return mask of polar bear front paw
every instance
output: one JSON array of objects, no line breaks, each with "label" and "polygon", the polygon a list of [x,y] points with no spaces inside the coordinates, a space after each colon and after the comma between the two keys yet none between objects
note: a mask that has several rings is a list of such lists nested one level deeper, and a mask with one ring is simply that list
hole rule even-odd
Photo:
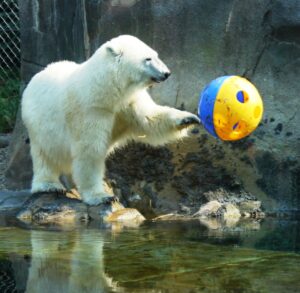
[{"label": "polar bear front paw", "polygon": [[82,196],[83,202],[87,204],[88,205],[94,206],[95,205],[105,204],[109,204],[114,201],[119,201],[118,197],[117,196],[113,196],[105,193],[98,193],[96,194],[95,194],[87,196]]},{"label": "polar bear front paw", "polygon": [[184,117],[180,119],[177,119],[176,124],[176,126],[178,129],[182,129],[192,125],[196,125],[200,124],[200,119],[196,116],[197,115],[191,114],[188,116]]}]

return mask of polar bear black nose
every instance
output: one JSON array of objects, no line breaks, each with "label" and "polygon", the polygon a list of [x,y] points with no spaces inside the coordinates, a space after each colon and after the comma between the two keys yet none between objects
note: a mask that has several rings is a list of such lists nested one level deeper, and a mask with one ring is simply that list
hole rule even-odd
[{"label": "polar bear black nose", "polygon": [[171,72],[165,72],[164,76],[166,80],[171,74]]}]

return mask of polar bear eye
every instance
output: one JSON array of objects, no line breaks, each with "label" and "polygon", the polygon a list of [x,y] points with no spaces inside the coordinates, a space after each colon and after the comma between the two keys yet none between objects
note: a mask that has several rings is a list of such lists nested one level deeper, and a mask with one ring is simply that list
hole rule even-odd
[{"label": "polar bear eye", "polygon": [[146,58],[145,61],[151,61],[153,59],[149,58]]}]

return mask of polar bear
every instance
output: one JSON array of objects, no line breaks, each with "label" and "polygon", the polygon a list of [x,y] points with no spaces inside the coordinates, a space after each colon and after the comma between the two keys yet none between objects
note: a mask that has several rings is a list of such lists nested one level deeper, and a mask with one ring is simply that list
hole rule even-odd
[{"label": "polar bear", "polygon": [[64,187],[59,180],[60,174],[71,174],[83,201],[90,205],[96,205],[111,199],[104,191],[103,180],[105,169],[105,158],[114,149],[132,140],[140,141],[153,145],[162,145],[187,135],[188,126],[199,123],[198,117],[191,113],[173,108],[156,104],[146,90],[150,87],[165,80],[170,76],[170,72],[166,65],[158,58],[158,53],[134,36],[122,35],[103,44],[87,61],[80,64],[68,61],[62,61],[51,64],[32,78],[23,94],[22,101],[22,117],[30,138],[33,167],[32,193],[42,192],[63,191]]}]

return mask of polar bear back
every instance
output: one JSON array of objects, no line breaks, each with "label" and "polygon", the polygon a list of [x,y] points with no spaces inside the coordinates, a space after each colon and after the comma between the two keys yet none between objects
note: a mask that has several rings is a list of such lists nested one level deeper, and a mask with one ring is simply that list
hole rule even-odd
[{"label": "polar bear back", "polygon": [[[65,89],[61,86],[80,65],[76,63],[68,61],[60,61],[49,65],[42,71],[35,75],[30,82],[23,94],[23,107],[27,107],[27,103],[30,103],[29,107],[33,106],[40,106],[39,103],[41,98],[46,99],[50,99],[58,104],[59,100],[53,100],[56,99],[62,99],[64,95],[59,95],[56,91]],[[49,106],[49,104],[46,105]]]},{"label": "polar bear back", "polygon": [[[30,139],[35,141],[36,145],[43,145],[47,153],[52,153],[57,150],[60,152],[59,158],[64,157],[66,160],[70,155],[70,145],[67,143],[68,131],[65,124],[65,113],[64,109],[66,106],[65,100],[67,96],[66,93],[68,89],[64,86],[69,84],[67,81],[80,65],[73,62],[65,61],[49,64],[43,71],[33,77],[23,94],[22,105],[22,117],[30,133]],[[56,140],[56,148],[47,150],[47,148],[53,146],[53,139]],[[43,132],[43,136],[39,134]],[[60,129],[57,128],[59,124]]]}]

